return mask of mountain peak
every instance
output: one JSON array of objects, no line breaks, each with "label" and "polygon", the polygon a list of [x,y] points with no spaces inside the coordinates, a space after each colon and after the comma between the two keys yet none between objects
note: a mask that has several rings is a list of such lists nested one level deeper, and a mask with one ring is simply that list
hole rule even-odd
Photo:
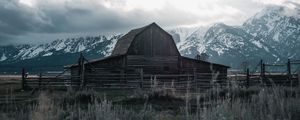
[{"label": "mountain peak", "polygon": [[267,19],[271,20],[273,19],[278,20],[279,18],[290,17],[298,19],[300,19],[300,4],[292,2],[285,2],[284,4],[280,5],[270,5],[261,10],[261,11],[257,13],[252,17],[245,21],[247,22],[243,23],[245,24],[249,23],[255,20],[267,20]]},{"label": "mountain peak", "polygon": [[300,4],[293,2],[287,2],[284,4],[284,8],[283,15],[284,15],[288,17],[293,17],[299,19],[300,19]]},{"label": "mountain peak", "polygon": [[216,23],[211,26],[213,27],[217,27],[217,28],[221,27],[225,27],[229,26],[221,22],[218,23]]}]

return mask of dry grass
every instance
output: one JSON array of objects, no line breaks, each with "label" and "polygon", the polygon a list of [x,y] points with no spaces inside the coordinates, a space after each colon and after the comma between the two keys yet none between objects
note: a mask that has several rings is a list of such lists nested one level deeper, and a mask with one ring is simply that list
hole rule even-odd
[{"label": "dry grass", "polygon": [[299,94],[299,90],[297,89],[290,90],[284,87],[272,87],[268,88],[262,88],[258,90],[258,94],[251,95],[251,97],[243,98],[236,96],[233,97],[229,94],[235,94],[228,92],[227,98],[219,99],[215,99],[208,101],[209,105],[202,109],[198,109],[194,115],[190,115],[190,119],[194,119],[215,120],[298,120],[300,117],[299,115],[300,111],[300,100],[297,94]]},{"label": "dry grass", "polygon": [[[258,87],[246,88],[239,88],[237,87],[224,89],[218,88],[213,88],[202,95],[190,96],[188,92],[185,97],[178,97],[175,93],[170,94],[160,90],[154,90],[146,92],[139,90],[125,99],[137,99],[142,98],[142,104],[137,108],[133,105],[135,101],[131,104],[125,106],[118,104],[106,98],[105,95],[99,95],[98,92],[91,90],[75,91],[71,89],[64,93],[60,93],[45,91],[40,92],[37,102],[32,104],[29,104],[22,109],[18,109],[11,113],[3,112],[0,115],[1,119],[19,119],[50,120],[70,119],[97,120],[197,120],[201,119],[206,120],[300,120],[300,107],[299,88],[292,88],[276,86],[272,87],[266,87],[256,86]],[[183,104],[170,104],[182,110],[176,112],[172,109],[157,109],[157,106],[162,106],[171,102],[169,101],[178,101]]]}]

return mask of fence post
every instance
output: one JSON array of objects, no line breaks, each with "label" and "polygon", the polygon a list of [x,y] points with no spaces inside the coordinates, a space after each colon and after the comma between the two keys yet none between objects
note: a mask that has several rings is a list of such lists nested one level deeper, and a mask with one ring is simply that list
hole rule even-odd
[{"label": "fence post", "polygon": [[246,76],[247,88],[250,86],[250,77],[249,68],[247,68],[246,72]]},{"label": "fence post", "polygon": [[260,75],[262,78],[263,66],[262,68],[263,60],[261,58],[260,63]]},{"label": "fence post", "polygon": [[85,75],[85,66],[86,65],[82,64],[82,71],[81,76],[82,74],[81,78],[83,88],[84,87],[86,86]]},{"label": "fence post", "polygon": [[23,90],[25,90],[25,84],[26,80],[25,75],[25,68],[22,68],[22,75],[21,88]]},{"label": "fence post", "polygon": [[193,68],[193,82],[195,83],[193,83],[195,86],[198,91],[198,87],[196,79],[196,68]]},{"label": "fence post", "polygon": [[300,69],[298,72],[298,87],[300,87]]},{"label": "fence post", "polygon": [[265,63],[264,65],[262,58],[260,62],[261,68],[261,69],[260,73],[261,71],[260,76],[262,81],[264,81],[264,79],[265,75],[264,77],[265,71]]},{"label": "fence post", "polygon": [[42,74],[40,71],[39,76],[39,83],[38,84],[39,88],[41,88],[41,84]]},{"label": "fence post", "polygon": [[265,63],[263,63],[263,78],[264,82],[266,82],[265,79],[266,81],[265,70]]},{"label": "fence post", "polygon": [[143,68],[141,68],[140,71],[141,82],[140,83],[140,88],[143,88]]},{"label": "fence post", "polygon": [[264,65],[263,60],[260,61],[261,67],[261,73],[260,74],[262,82],[265,82],[265,63]]},{"label": "fence post", "polygon": [[84,62],[84,58],[82,53],[81,52],[79,59],[78,63],[79,62],[78,66],[79,68],[78,72],[79,71],[80,82],[80,86],[82,89],[85,85],[85,83],[84,79],[85,81],[84,76],[85,69],[84,66],[85,68]]},{"label": "fence post", "polygon": [[288,59],[287,66],[287,70],[288,74],[287,72],[287,77],[290,82],[292,82],[291,79],[291,68],[290,59]]}]

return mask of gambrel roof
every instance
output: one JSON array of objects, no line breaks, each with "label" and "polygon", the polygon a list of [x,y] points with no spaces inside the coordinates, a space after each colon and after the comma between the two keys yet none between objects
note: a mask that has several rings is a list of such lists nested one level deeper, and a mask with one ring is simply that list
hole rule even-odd
[{"label": "gambrel roof", "polygon": [[[160,29],[169,35],[170,34],[166,32],[155,23],[151,23],[153,24],[150,24],[141,28],[134,29],[129,32],[118,40],[115,46],[113,51],[112,52],[111,56],[114,56],[123,55],[127,53],[130,46],[133,42],[136,36],[137,36],[145,30],[151,27],[152,26],[160,28]],[[174,44],[176,47],[175,43]]]}]

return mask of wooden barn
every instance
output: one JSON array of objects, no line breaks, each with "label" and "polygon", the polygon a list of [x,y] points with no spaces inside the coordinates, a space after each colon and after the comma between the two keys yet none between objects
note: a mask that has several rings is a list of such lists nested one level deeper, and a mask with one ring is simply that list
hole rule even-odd
[{"label": "wooden barn", "polygon": [[229,67],[224,65],[212,63],[200,60],[185,57],[181,56],[171,35],[165,31],[155,23],[153,23],[144,27],[132,30],[118,40],[111,55],[107,57],[87,62],[83,62],[84,66],[84,69],[80,66],[81,63],[68,66],[71,70],[71,74],[74,76],[79,75],[84,70],[85,78],[89,78],[88,73],[93,73],[93,75],[100,76],[102,75],[115,73],[120,74],[139,73],[142,71],[143,74],[153,75],[164,74],[193,74],[195,73],[218,74],[223,77],[227,75],[227,70]]}]

